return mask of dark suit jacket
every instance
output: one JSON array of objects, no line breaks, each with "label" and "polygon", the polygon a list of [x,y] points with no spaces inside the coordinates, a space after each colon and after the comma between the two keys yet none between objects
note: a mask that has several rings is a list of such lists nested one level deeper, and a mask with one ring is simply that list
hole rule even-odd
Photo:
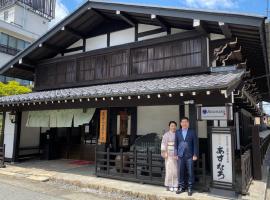
[{"label": "dark suit jacket", "polygon": [[178,157],[183,157],[190,158],[195,155],[196,156],[198,157],[198,138],[194,130],[190,129],[188,129],[185,141],[182,134],[182,129],[180,129],[176,131],[175,138],[175,152]]}]

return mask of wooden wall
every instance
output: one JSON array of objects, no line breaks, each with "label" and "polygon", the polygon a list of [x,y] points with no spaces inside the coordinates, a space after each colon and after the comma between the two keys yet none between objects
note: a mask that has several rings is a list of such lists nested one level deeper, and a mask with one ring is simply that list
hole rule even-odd
[{"label": "wooden wall", "polygon": [[83,53],[65,57],[43,61],[37,66],[36,73],[36,81],[35,90],[49,89],[54,88],[63,88],[67,87],[89,85],[103,83],[152,78],[165,77],[186,74],[193,68],[192,73],[206,69],[207,67],[205,56],[207,54],[206,45],[206,38],[202,37],[194,37],[183,39],[176,38],[164,41],[156,39],[152,42],[148,42],[140,41],[139,45],[129,44],[113,47],[103,49],[92,52]]}]

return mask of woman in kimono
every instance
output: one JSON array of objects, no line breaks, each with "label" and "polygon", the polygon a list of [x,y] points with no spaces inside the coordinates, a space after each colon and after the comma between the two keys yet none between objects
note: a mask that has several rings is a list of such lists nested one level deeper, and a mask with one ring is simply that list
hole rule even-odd
[{"label": "woman in kimono", "polygon": [[165,133],[162,139],[161,146],[161,155],[165,160],[165,171],[166,169],[165,176],[165,185],[167,189],[167,191],[177,191],[178,185],[178,171],[177,158],[175,157],[174,150],[175,135],[177,126],[177,123],[174,121],[170,121],[169,124],[169,131]]}]

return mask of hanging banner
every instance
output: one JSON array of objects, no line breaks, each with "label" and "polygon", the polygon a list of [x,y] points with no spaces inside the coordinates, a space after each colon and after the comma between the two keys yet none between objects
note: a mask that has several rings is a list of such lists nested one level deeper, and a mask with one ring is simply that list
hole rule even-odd
[{"label": "hanging banner", "polygon": [[107,135],[107,115],[108,111],[106,110],[100,110],[100,127],[99,140],[99,144],[106,143]]},{"label": "hanging banner", "polygon": [[233,182],[233,178],[232,157],[232,151],[231,134],[225,133],[217,133],[213,132],[212,135],[212,159],[213,181],[218,182],[232,183]]}]

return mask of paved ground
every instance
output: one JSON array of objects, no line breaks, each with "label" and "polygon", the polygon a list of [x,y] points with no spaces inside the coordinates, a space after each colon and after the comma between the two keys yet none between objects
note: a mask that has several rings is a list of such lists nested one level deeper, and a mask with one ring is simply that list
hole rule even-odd
[{"label": "paved ground", "polygon": [[[83,199],[97,199],[138,200],[178,200],[183,199],[206,200],[220,200],[223,198],[214,197],[207,193],[195,192],[191,199],[185,194],[177,195],[174,193],[165,191],[164,187],[135,183],[103,178],[94,177],[94,169],[93,165],[89,165],[81,166],[70,164],[70,160],[38,161],[33,161],[12,165],[7,165],[7,168],[0,169],[0,194],[6,194],[7,198],[12,196],[11,200],[18,198],[16,193],[23,194],[23,198],[27,199],[74,199],[78,200]],[[261,181],[253,181],[250,187],[250,195],[242,197],[242,199],[253,200],[264,200],[264,196],[266,189],[267,181],[266,170],[264,171],[265,178]],[[268,155],[270,164],[270,149]],[[20,181],[13,181],[13,179],[17,179]],[[0,195],[0,200],[4,197]],[[3,177],[11,177],[8,179]],[[33,196],[36,198],[29,198]],[[4,198],[6,200],[10,199]]]},{"label": "paved ground", "polygon": [[48,183],[33,181],[27,179],[21,178],[17,178],[6,176],[0,175],[0,200],[32,200],[30,199],[37,200],[52,200],[75,199],[80,199],[103,200],[104,196],[98,194],[82,191],[80,189],[73,187],[64,187],[63,185],[55,183]]},{"label": "paved ground", "polygon": [[63,185],[66,187],[74,187],[82,189],[84,191],[90,191],[90,193],[99,194],[106,194],[108,197],[103,199],[134,199],[139,200],[143,199],[160,200],[169,200],[190,199],[203,200],[210,199],[217,200],[221,198],[211,196],[207,193],[203,193],[195,192],[191,199],[189,198],[186,193],[179,195],[166,191],[164,187],[136,183],[96,177],[93,175],[94,169],[92,165],[80,166],[70,164],[70,160],[39,161],[33,161],[21,163],[13,165],[7,165],[7,167],[0,170],[0,174],[17,178],[23,178],[32,181],[39,181],[48,184],[55,183],[58,185]]}]

